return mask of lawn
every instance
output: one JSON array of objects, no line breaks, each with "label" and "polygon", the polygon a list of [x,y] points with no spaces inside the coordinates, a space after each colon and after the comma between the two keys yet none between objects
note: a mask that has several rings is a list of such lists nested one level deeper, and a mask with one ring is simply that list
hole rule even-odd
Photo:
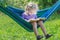
[{"label": "lawn", "polygon": [[[29,32],[27,31],[23,28],[21,26],[8,16],[1,12],[0,13],[0,40],[36,40],[34,33],[35,32]],[[53,34],[53,36],[47,40],[60,40],[60,14],[54,13],[44,24],[48,33]],[[43,35],[42,30],[39,28],[38,27],[39,34]],[[44,37],[42,40],[46,40]]]}]

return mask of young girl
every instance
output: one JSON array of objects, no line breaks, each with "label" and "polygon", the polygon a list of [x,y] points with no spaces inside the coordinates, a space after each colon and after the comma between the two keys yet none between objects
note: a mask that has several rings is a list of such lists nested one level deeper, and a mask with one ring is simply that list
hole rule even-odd
[{"label": "young girl", "polygon": [[[36,18],[37,20],[37,15],[36,14],[38,9],[38,5],[34,3],[29,3],[26,7],[26,9],[24,13],[23,12],[22,16],[26,21],[31,23],[32,24],[34,32],[37,38],[37,40],[39,40],[44,37],[40,35],[39,36],[37,29],[37,21],[35,21]],[[38,25],[39,23],[40,27],[42,30],[46,38],[46,39],[52,36],[51,34],[47,34],[46,29],[45,29],[43,24],[43,20],[38,20]],[[30,22],[30,20],[34,20],[32,22]]]}]

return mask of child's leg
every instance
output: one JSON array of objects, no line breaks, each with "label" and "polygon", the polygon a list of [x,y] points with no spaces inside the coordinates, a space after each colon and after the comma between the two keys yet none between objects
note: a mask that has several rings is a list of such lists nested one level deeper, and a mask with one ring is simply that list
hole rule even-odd
[{"label": "child's leg", "polygon": [[42,30],[44,34],[44,35],[48,35],[47,34],[46,30],[43,24],[43,21],[38,21],[38,23],[40,26],[40,27]]},{"label": "child's leg", "polygon": [[37,25],[37,23],[36,22],[32,22],[34,32],[36,36],[38,36]]},{"label": "child's leg", "polygon": [[37,23],[36,22],[32,22],[34,32],[36,36],[37,40],[41,40],[40,39],[44,37],[40,35],[38,35],[37,27]]},{"label": "child's leg", "polygon": [[47,39],[51,37],[52,35],[51,34],[47,34],[46,30],[43,24],[43,21],[39,21],[38,23],[40,26],[46,38]]}]

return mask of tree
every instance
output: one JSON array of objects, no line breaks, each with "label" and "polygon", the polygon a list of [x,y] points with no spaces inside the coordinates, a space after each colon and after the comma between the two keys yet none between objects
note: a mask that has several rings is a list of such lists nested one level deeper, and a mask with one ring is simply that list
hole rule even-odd
[{"label": "tree", "polygon": [[0,0],[0,6],[1,6],[5,7],[6,5],[7,0]]}]

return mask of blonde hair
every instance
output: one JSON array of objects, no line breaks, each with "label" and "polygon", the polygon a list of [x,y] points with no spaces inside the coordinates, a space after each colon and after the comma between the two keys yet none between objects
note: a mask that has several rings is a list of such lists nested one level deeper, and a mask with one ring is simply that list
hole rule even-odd
[{"label": "blonde hair", "polygon": [[38,10],[38,5],[33,2],[30,2],[26,5],[25,10],[26,11],[30,11],[28,10],[34,9]]}]

